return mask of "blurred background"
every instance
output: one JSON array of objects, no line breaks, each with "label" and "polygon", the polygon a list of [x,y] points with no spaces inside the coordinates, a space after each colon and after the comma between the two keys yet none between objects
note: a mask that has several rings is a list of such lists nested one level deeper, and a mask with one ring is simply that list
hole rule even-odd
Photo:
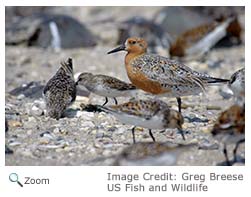
[{"label": "blurred background", "polygon": [[145,38],[149,44],[149,52],[157,53],[161,55],[182,58],[194,59],[194,56],[199,61],[205,60],[207,65],[215,67],[221,63],[221,59],[213,62],[215,58],[203,58],[200,56],[209,52],[198,48],[193,48],[198,41],[203,39],[208,34],[218,27],[224,28],[222,35],[215,35],[215,39],[204,44],[202,48],[208,48],[212,49],[222,47],[233,47],[245,44],[244,36],[245,28],[244,24],[245,20],[245,11],[244,7],[38,7],[30,7],[6,7],[6,25],[5,29],[6,35],[6,90],[8,91],[25,82],[36,80],[43,81],[58,68],[60,62],[66,60],[70,55],[74,60],[75,72],[87,71],[110,74],[116,73],[120,78],[127,79],[123,67],[123,61],[124,52],[110,56],[106,55],[107,51],[122,43],[130,36],[139,36]]}]

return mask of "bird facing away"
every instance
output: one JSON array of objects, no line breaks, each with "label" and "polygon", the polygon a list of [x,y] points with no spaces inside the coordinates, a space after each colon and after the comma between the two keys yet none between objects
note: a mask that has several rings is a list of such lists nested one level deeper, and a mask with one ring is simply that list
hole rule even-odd
[{"label": "bird facing away", "polygon": [[104,102],[103,106],[108,103],[108,98],[113,98],[115,102],[116,106],[118,102],[117,103],[116,97],[124,97],[131,96],[135,93],[136,87],[133,85],[122,81],[116,78],[109,76],[98,74],[100,75],[95,75],[91,73],[82,73],[78,76],[77,83],[76,81],[77,86],[84,86],[85,88],[91,92],[100,96],[104,96],[106,99],[105,104]]},{"label": "bird facing away", "polygon": [[221,114],[217,120],[211,132],[214,137],[220,141],[224,142],[224,148],[223,152],[225,156],[226,160],[226,162],[229,166],[230,163],[227,152],[227,147],[226,149],[227,144],[236,143],[233,153],[234,157],[234,162],[238,161],[237,160],[237,150],[240,144],[245,142],[245,106],[234,105],[230,107],[230,108],[223,112]]},{"label": "bird facing away", "polygon": [[229,87],[233,92],[236,99],[236,102],[241,105],[243,105],[245,102],[245,68],[242,68],[234,73],[231,77],[228,85]]},{"label": "bird facing away", "polygon": [[58,120],[62,115],[65,109],[75,100],[76,96],[76,86],[73,75],[73,66],[72,59],[68,58],[67,62],[65,62],[61,63],[61,66],[56,73],[47,83],[43,91],[43,96],[45,100],[46,104],[46,107],[47,115]]},{"label": "bird facing away", "polygon": [[185,140],[184,134],[182,129],[182,125],[184,120],[181,114],[177,111],[169,108],[165,102],[158,100],[135,100],[129,102],[118,105],[106,107],[100,106],[98,108],[105,112],[109,113],[116,117],[119,121],[125,124],[133,125],[132,131],[133,141],[135,144],[135,127],[137,126],[147,128],[151,137],[154,142],[155,140],[151,130],[154,129],[159,129],[176,128],[180,131],[183,138]]},{"label": "bird facing away", "polygon": [[133,38],[128,38],[124,44],[108,52],[109,54],[124,50],[127,51],[127,55],[125,57],[125,64],[128,76],[133,85],[134,85],[138,88],[156,95],[171,97],[176,97],[178,104],[179,113],[181,110],[181,96],[196,95],[201,92],[205,92],[205,86],[212,84],[221,83],[226,83],[230,80],[225,79],[215,78],[208,75],[200,73],[191,69],[183,64],[177,61],[164,57],[155,54],[151,54],[147,53],[147,43],[143,38],[131,37]]},{"label": "bird facing away", "polygon": [[169,143],[147,142],[140,142],[125,148],[118,157],[114,163],[114,165],[127,166],[166,166],[177,165],[177,161],[179,157],[183,152],[188,151],[192,148],[197,146],[195,145],[197,144],[189,144],[185,145],[181,144],[177,144],[177,145]]}]

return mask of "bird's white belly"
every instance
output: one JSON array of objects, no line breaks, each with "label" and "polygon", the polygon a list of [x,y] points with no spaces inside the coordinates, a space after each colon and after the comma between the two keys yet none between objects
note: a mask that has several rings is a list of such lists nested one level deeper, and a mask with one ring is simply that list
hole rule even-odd
[{"label": "bird's white belly", "polygon": [[123,97],[130,96],[130,95],[132,91],[129,90],[123,91],[118,90],[114,89],[110,89],[108,88],[106,89],[101,86],[97,86],[93,91],[93,93],[97,94],[97,95],[106,97],[110,98],[117,97]]},{"label": "bird's white belly", "polygon": [[154,116],[151,118],[149,120],[144,118],[131,115],[125,114],[114,114],[115,117],[121,122],[125,124],[134,125],[132,126],[137,126],[150,129],[164,129],[163,124],[162,118],[158,116]]}]

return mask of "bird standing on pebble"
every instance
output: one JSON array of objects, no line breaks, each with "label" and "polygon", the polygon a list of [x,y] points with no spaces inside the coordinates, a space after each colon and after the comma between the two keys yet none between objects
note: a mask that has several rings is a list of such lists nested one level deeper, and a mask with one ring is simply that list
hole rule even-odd
[{"label": "bird standing on pebble", "polygon": [[227,165],[228,165],[232,164],[230,163],[227,151],[227,144],[231,144],[234,143],[236,144],[233,153],[234,157],[233,162],[237,162],[237,150],[240,144],[245,142],[245,106],[234,105],[230,107],[230,108],[223,112],[221,114],[218,118],[211,132],[214,137],[218,140],[224,143],[224,147],[223,152],[225,156]]},{"label": "bird standing on pebble", "polygon": [[75,101],[76,95],[76,85],[74,80],[73,71],[73,65],[72,60],[73,59],[69,58],[66,62],[61,63],[61,66],[56,73],[47,83],[43,91],[43,96],[45,100],[46,104],[46,107],[47,115],[58,120],[62,115],[65,109],[74,101]]},{"label": "bird standing on pebble", "polygon": [[169,128],[177,128],[181,133],[184,141],[185,139],[184,134],[182,129],[182,125],[184,120],[181,114],[177,111],[169,108],[169,106],[164,102],[160,100],[135,100],[129,102],[118,105],[106,107],[102,106],[96,106],[100,110],[111,114],[117,118],[121,122],[125,124],[133,125],[132,131],[133,139],[133,143],[135,143],[135,130],[136,126],[147,128],[151,137],[154,142],[155,139],[152,133],[152,129],[161,129],[161,130]]},{"label": "bird standing on pebble", "polygon": [[91,73],[82,73],[78,76],[77,83],[76,81],[77,86],[83,86],[89,91],[100,96],[104,96],[106,99],[105,104],[104,102],[103,106],[107,104],[108,100],[108,98],[113,98],[115,102],[116,106],[118,103],[116,97],[122,97],[131,96],[135,93],[136,87],[133,85],[125,82],[113,77],[99,74],[100,75],[95,75]]},{"label": "bird standing on pebble", "polygon": [[138,88],[150,93],[161,96],[174,97],[177,99],[179,112],[181,112],[181,96],[196,95],[201,92],[205,92],[205,86],[212,84],[221,83],[226,83],[230,81],[227,79],[214,78],[206,74],[203,74],[193,70],[183,64],[179,62],[159,55],[147,53],[147,43],[144,39],[136,37],[131,37],[133,38],[128,38],[124,44],[108,52],[108,54],[114,53],[120,51],[127,51],[127,55],[125,57],[125,64],[128,76],[133,85],[134,85]]}]

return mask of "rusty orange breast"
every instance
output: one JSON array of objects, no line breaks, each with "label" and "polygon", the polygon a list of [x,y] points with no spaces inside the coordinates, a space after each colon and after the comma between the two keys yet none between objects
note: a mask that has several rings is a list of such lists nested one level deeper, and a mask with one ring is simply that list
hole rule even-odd
[{"label": "rusty orange breast", "polygon": [[[129,78],[132,83],[133,84],[138,88],[150,93],[155,94],[161,94],[171,91],[169,90],[163,89],[161,86],[161,84],[155,81],[153,81],[147,78],[140,70],[134,69],[133,70],[133,66],[130,63],[130,61],[126,61],[126,66],[127,74]],[[127,58],[126,60],[128,60]]]}]

